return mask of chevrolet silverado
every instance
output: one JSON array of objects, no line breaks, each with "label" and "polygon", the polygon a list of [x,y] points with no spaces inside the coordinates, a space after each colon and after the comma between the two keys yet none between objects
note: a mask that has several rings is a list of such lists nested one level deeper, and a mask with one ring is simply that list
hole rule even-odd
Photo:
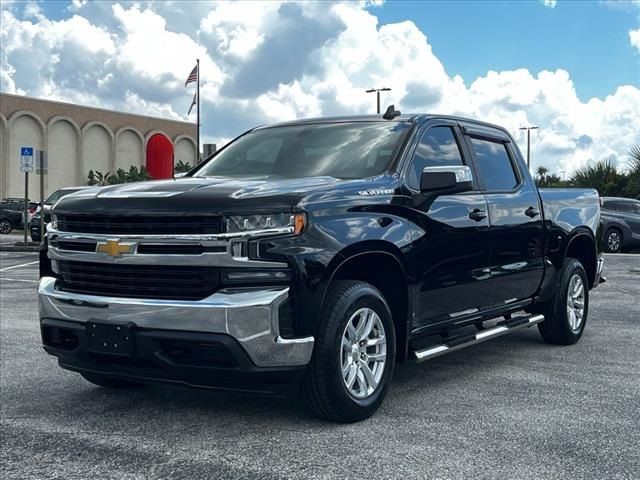
[{"label": "chevrolet silverado", "polygon": [[511,135],[500,126],[453,116],[401,114],[391,108],[384,115],[300,120],[260,127],[244,133],[182,178],[86,189],[62,198],[54,207],[41,252],[41,277],[38,288],[40,324],[44,349],[56,358],[62,368],[80,373],[88,381],[104,387],[125,387],[143,383],[170,383],[259,394],[301,393],[312,413],[334,421],[351,422],[371,416],[384,400],[397,362],[426,360],[536,324],[547,343],[569,345],[581,339],[587,322],[590,289],[598,285],[603,264],[598,251],[600,202],[594,190],[537,189]]}]

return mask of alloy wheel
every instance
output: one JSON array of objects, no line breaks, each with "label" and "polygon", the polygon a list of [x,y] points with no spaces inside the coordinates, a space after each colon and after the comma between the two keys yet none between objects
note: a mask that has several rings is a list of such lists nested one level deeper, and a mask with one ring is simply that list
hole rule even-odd
[{"label": "alloy wheel", "polygon": [[575,274],[571,277],[567,291],[567,315],[570,327],[574,332],[578,332],[583,323],[585,304],[585,292],[583,280],[578,274]]},{"label": "alloy wheel", "polygon": [[621,245],[621,240],[620,235],[616,232],[614,231],[609,234],[607,240],[607,244],[609,248],[612,252],[615,252],[619,250]]},{"label": "alloy wheel", "polygon": [[349,394],[358,399],[365,399],[374,393],[380,384],[384,372],[387,359],[387,344],[384,326],[378,314],[370,308],[360,308],[350,318],[343,333],[340,351],[341,371],[344,384]]},{"label": "alloy wheel", "polygon": [[7,234],[11,232],[12,228],[12,226],[10,222],[6,220],[2,220],[1,222],[0,220],[0,233],[5,234]]}]

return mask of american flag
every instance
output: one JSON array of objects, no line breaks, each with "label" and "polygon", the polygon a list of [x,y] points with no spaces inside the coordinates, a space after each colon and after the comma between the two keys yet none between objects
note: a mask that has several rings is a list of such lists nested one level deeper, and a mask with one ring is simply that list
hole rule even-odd
[{"label": "american flag", "polygon": [[194,93],[194,95],[192,103],[188,111],[188,116],[191,113],[192,109],[196,104],[196,93]]},{"label": "american flag", "polygon": [[194,82],[197,80],[198,76],[198,65],[196,65],[191,72],[188,77],[185,83],[185,87],[190,83]]}]

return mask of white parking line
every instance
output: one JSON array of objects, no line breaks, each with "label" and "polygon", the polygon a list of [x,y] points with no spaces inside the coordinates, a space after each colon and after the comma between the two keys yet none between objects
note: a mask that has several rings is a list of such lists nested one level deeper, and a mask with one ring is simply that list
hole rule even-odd
[{"label": "white parking line", "polygon": [[611,254],[605,253],[602,255],[606,258],[633,258],[640,259],[640,254],[628,253],[623,253]]},{"label": "white parking line", "polygon": [[33,280],[21,279],[10,278],[0,277],[0,282],[4,282],[8,281],[13,282],[17,282],[32,283],[37,284],[38,282],[37,280]]},{"label": "white parking line", "polygon": [[0,272],[2,272],[27,266],[32,265],[39,263],[39,260],[35,261],[22,264],[10,266],[11,267],[7,267],[0,269]]}]

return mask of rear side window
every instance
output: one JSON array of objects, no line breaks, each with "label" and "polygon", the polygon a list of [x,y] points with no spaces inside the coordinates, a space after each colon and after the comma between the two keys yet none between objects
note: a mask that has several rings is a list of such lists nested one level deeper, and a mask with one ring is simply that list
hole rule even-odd
[{"label": "rear side window", "polygon": [[477,166],[479,174],[484,181],[485,189],[490,191],[495,190],[511,190],[517,186],[518,181],[509,155],[505,143],[471,137],[471,141],[477,160]]},{"label": "rear side window", "polygon": [[621,213],[636,214],[636,211],[632,202],[617,202],[617,211]]},{"label": "rear side window", "polygon": [[615,212],[616,210],[615,203],[610,201],[605,201],[603,204],[603,208],[604,210],[613,211]]},{"label": "rear side window", "polygon": [[451,127],[443,126],[432,127],[423,134],[416,148],[407,181],[408,185],[412,188],[418,190],[420,185],[420,179],[424,168],[438,166],[456,166],[463,165],[463,162],[460,150]]}]

